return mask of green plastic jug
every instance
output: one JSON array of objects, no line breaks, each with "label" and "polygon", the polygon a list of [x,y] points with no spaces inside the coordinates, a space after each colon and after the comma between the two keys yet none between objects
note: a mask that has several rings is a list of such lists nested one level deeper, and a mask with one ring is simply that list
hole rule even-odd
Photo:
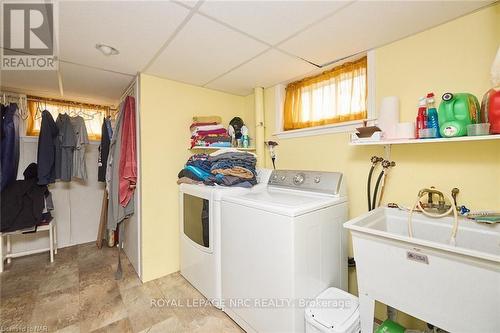
[{"label": "green plastic jug", "polygon": [[375,332],[376,333],[404,333],[405,329],[404,327],[399,324],[388,319],[387,319],[379,326]]},{"label": "green plastic jug", "polygon": [[442,137],[455,137],[467,135],[467,125],[474,124],[480,122],[480,108],[478,100],[474,95],[467,93],[460,93],[454,94],[450,93],[446,93],[442,95],[442,100],[439,106],[438,116],[440,131]]}]

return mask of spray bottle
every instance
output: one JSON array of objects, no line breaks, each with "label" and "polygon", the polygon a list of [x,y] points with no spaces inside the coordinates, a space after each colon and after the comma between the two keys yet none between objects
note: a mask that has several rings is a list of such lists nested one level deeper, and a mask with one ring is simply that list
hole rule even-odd
[{"label": "spray bottle", "polygon": [[416,120],[416,138],[419,138],[419,130],[422,129],[426,128],[427,124],[426,109],[427,111],[426,102],[426,98],[422,96],[419,100],[419,104],[418,113]]},{"label": "spray bottle", "polygon": [[433,94],[432,92],[427,94],[427,128],[435,128],[436,130],[436,137],[441,137],[439,132],[439,128],[438,113],[436,108],[435,105],[434,92]]}]

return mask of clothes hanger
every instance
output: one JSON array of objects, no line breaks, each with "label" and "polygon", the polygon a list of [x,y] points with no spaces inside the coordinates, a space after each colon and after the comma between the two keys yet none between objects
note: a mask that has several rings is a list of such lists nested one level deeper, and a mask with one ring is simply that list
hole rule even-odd
[{"label": "clothes hanger", "polygon": [[38,119],[42,118],[41,102],[36,102],[37,104],[36,110],[35,114],[34,119]]},{"label": "clothes hanger", "polygon": [[[93,120],[94,118],[97,113],[97,112],[92,113],[88,113],[82,110],[84,109],[80,108],[80,115],[84,118],[82,119],[89,120]],[[88,118],[85,118],[86,117]]]},{"label": "clothes hanger", "polygon": [[78,113],[75,108],[70,108],[69,104],[68,106],[68,115],[74,117],[78,116]]},{"label": "clothes hanger", "polygon": [[[93,120],[95,114],[91,113],[87,113],[84,111],[83,110],[81,106],[80,109],[79,115],[83,117],[81,118],[84,118],[84,120]],[[86,117],[88,118],[85,118]]]}]

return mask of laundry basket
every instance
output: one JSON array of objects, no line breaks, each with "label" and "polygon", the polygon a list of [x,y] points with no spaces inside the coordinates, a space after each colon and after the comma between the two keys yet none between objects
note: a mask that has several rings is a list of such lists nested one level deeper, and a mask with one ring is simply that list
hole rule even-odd
[{"label": "laundry basket", "polygon": [[357,297],[337,288],[329,288],[316,297],[315,301],[308,306],[305,311],[306,333],[360,333],[360,327],[359,302]]}]

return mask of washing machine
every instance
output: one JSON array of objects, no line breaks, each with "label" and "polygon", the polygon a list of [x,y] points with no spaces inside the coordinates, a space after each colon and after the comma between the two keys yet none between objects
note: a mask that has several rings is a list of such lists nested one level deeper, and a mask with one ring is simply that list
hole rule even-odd
[{"label": "washing machine", "polygon": [[347,199],[343,174],[334,172],[298,171],[288,170],[275,170],[270,177],[267,188],[261,191],[234,196],[224,196],[221,201],[222,215],[221,231],[222,267],[222,290],[223,310],[247,332],[305,332],[304,310],[312,300],[328,287],[347,289],[347,235],[342,225],[347,219]]},{"label": "washing machine", "polygon": [[220,203],[222,198],[227,195],[237,196],[242,194],[255,192],[265,189],[271,172],[267,169],[259,169],[257,179],[259,183],[250,189],[238,187],[213,186],[189,184],[180,184],[179,189],[180,219],[180,273],[185,278],[204,296],[213,303],[215,307],[221,308],[221,217]]}]

